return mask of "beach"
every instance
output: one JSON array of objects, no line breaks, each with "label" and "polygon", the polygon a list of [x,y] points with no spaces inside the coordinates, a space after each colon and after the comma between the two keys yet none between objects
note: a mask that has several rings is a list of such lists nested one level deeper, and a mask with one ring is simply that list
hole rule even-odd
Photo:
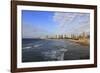
[{"label": "beach", "polygon": [[88,39],[82,39],[76,40],[72,39],[74,40],[71,39],[71,41],[77,43],[85,46],[89,46],[90,42],[90,40]]}]

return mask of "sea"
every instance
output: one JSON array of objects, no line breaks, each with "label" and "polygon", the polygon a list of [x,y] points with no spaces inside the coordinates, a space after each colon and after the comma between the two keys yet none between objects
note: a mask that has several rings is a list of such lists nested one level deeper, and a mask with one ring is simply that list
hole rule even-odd
[{"label": "sea", "polygon": [[72,60],[79,60],[90,59],[90,47],[88,46],[83,45],[70,41],[72,40],[66,39],[35,39],[27,38],[23,38],[22,41],[22,62],[35,62],[50,61],[57,61]]}]

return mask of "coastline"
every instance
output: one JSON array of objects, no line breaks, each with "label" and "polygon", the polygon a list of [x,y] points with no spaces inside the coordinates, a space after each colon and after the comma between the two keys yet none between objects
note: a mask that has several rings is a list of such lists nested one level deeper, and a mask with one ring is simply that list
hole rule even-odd
[{"label": "coastline", "polygon": [[90,42],[90,40],[88,39],[80,39],[78,40],[70,39],[70,41],[80,44],[80,45],[89,46]]}]

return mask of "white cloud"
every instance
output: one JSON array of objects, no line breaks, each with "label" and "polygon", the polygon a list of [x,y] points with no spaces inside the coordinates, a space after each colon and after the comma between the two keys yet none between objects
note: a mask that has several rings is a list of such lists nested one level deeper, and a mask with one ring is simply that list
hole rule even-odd
[{"label": "white cloud", "polygon": [[55,22],[57,22],[61,27],[67,24],[73,20],[75,18],[76,14],[72,13],[65,13],[61,12],[57,12],[53,15],[55,16],[53,17]]},{"label": "white cloud", "polygon": [[78,32],[76,33],[85,32],[89,32],[90,30],[89,31],[90,27],[90,15],[87,13],[83,13],[69,12],[65,12],[67,13],[61,12],[56,12],[53,17],[53,20],[58,24],[60,31],[63,31],[63,33],[68,33],[69,32],[74,33]]}]

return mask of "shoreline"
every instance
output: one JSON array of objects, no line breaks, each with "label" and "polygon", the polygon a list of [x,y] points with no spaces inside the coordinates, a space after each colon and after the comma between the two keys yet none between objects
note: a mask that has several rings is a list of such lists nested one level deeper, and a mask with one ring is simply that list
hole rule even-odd
[{"label": "shoreline", "polygon": [[80,39],[78,40],[70,39],[70,41],[80,44],[80,45],[89,46],[90,42],[89,39]]},{"label": "shoreline", "polygon": [[[72,42],[74,42],[81,45],[85,46],[89,46],[90,44],[90,40],[88,39],[77,39],[79,40],[71,39],[67,39],[68,40]],[[61,40],[63,39],[58,39]],[[66,40],[66,39],[65,39],[65,40]]]},{"label": "shoreline", "polygon": [[[72,42],[74,42],[81,45],[85,46],[89,46],[90,44],[90,40],[88,39],[79,39],[75,40],[77,39],[66,39],[68,40]],[[51,40],[51,39],[38,39],[41,40]],[[62,40],[62,39],[60,39],[58,40]],[[52,39],[52,41],[53,40],[55,39]],[[64,40],[67,40],[65,39],[63,39]],[[29,40],[31,40],[30,38]],[[35,40],[37,40],[36,38]],[[24,40],[24,39],[23,38],[23,40]]]}]

